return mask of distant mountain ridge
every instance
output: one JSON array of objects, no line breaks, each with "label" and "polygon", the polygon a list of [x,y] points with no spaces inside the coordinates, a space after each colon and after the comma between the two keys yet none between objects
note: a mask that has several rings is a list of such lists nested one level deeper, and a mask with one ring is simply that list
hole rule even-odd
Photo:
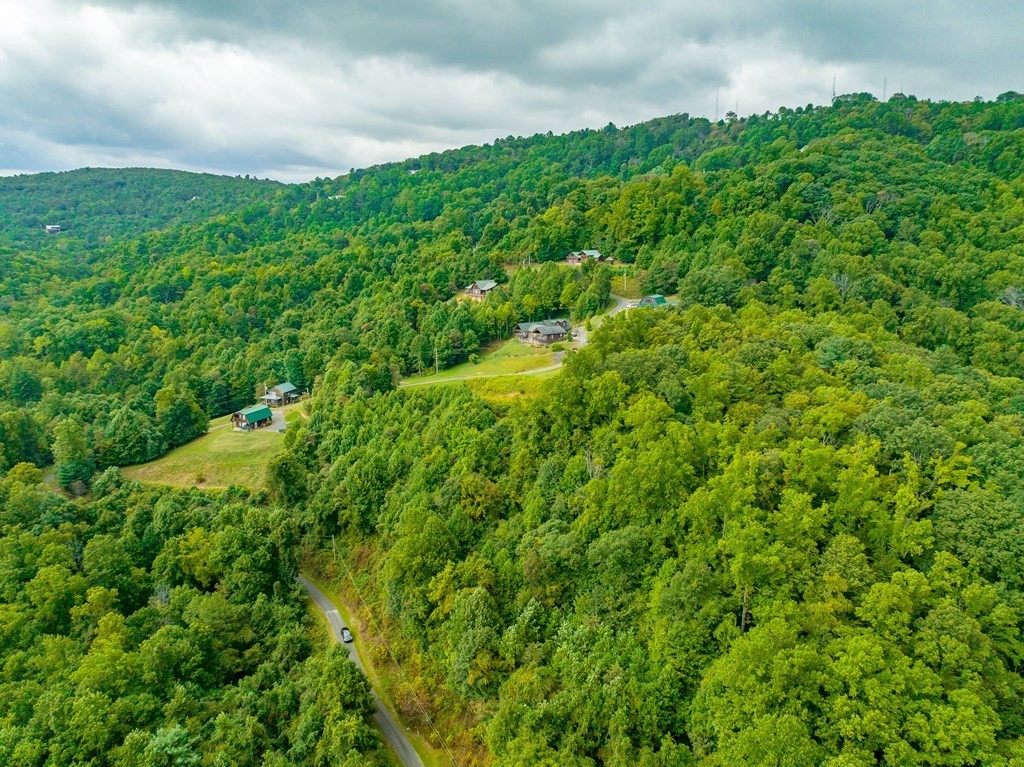
[{"label": "distant mountain ridge", "polygon": [[[259,200],[272,198],[284,186],[277,182],[183,171],[141,168],[112,169],[85,168],[71,171],[0,177],[0,245],[29,248],[55,244],[54,238],[70,239],[79,245],[92,248],[116,239],[130,238],[177,225],[201,222]],[[47,235],[45,228],[48,224],[61,227],[60,235]]]}]

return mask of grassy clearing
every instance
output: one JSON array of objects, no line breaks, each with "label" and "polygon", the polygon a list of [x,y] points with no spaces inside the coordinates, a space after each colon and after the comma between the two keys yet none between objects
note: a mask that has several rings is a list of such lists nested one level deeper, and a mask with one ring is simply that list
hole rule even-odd
[{"label": "grassy clearing", "polygon": [[535,396],[539,391],[545,380],[557,374],[559,370],[551,370],[528,376],[507,376],[484,379],[471,379],[464,382],[476,395],[493,404],[507,404],[518,398]]},{"label": "grassy clearing", "polygon": [[210,432],[150,463],[124,468],[123,473],[128,478],[153,483],[205,488],[223,488],[235,485],[256,489],[264,487],[265,469],[270,460],[283,446],[283,435],[278,431],[269,429],[250,432],[241,432],[231,429],[229,415],[211,421]]},{"label": "grassy clearing", "polygon": [[624,280],[621,271],[613,276],[611,284],[611,292],[624,298],[635,299],[641,298],[644,294],[641,289],[639,276],[626,276]]},{"label": "grassy clearing", "polygon": [[512,339],[494,346],[482,356],[476,364],[468,362],[451,367],[435,375],[410,377],[404,380],[402,384],[419,384],[442,383],[447,381],[487,376],[501,376],[527,372],[554,365],[554,353],[552,349],[536,348]]}]

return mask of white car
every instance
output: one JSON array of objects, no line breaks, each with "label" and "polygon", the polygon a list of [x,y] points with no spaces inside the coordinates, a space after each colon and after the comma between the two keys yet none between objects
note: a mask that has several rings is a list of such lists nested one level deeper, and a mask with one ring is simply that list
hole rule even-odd
[{"label": "white car", "polygon": [[353,635],[347,627],[342,627],[341,632],[341,638],[344,643],[353,643]]}]

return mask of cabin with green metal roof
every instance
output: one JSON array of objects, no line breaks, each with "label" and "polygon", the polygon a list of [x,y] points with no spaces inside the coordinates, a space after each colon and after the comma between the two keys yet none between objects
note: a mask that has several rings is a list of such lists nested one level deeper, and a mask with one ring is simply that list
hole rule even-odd
[{"label": "cabin with green metal roof", "polygon": [[234,428],[245,431],[257,429],[269,425],[272,421],[273,417],[271,409],[267,405],[263,404],[261,405],[254,405],[243,409],[233,414],[231,420]]},{"label": "cabin with green metal roof", "polygon": [[670,305],[664,296],[659,294],[651,294],[653,295],[644,296],[637,304],[638,307],[662,307]]}]

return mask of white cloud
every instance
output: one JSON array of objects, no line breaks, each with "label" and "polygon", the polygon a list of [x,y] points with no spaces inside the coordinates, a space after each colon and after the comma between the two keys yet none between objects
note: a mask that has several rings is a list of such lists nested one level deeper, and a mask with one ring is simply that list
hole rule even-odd
[{"label": "white cloud", "polygon": [[[1021,69],[1016,45],[991,53],[986,34],[1003,41],[1014,23],[945,4],[845,2],[824,6],[790,0],[682,4],[661,0],[625,6],[604,1],[573,0],[549,9],[537,0],[502,3],[447,0],[426,4],[305,3],[287,16],[270,0],[219,3],[50,0],[0,0],[0,167],[40,170],[105,165],[155,165],[298,180],[501,136],[631,123],[676,111],[713,116],[716,89],[721,90],[720,113],[739,105],[742,114],[826,101],[835,75],[841,92],[882,89],[882,78],[921,97],[960,99],[1016,87],[1005,80]],[[963,44],[952,54],[946,47],[956,34]]]}]

